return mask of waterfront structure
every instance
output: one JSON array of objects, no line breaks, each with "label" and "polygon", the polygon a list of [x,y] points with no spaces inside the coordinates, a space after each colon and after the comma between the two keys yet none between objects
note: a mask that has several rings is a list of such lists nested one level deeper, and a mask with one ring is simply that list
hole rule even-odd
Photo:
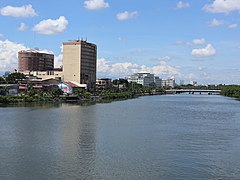
[{"label": "waterfront structure", "polygon": [[45,51],[35,50],[22,50],[18,52],[18,70],[19,72],[30,71],[42,71],[53,70],[54,68],[54,55],[50,53]]},{"label": "waterfront structure", "polygon": [[100,78],[96,80],[96,88],[100,90],[105,89],[110,89],[108,88],[112,87],[112,79],[108,78]]},{"label": "waterfront structure", "polygon": [[132,75],[127,78],[128,82],[133,82],[139,84],[141,84],[143,86],[149,86],[154,84],[154,74],[146,73],[136,73]]},{"label": "waterfront structure", "polygon": [[162,80],[161,85],[163,87],[169,87],[174,88],[176,86],[175,81],[175,79],[173,79],[169,78],[171,79]]},{"label": "waterfront structure", "polygon": [[88,90],[94,90],[96,85],[96,75],[97,53],[97,47],[95,44],[87,42],[88,41],[78,40],[73,40],[75,41],[64,42],[63,45],[63,80],[66,81],[73,81],[82,84],[87,84]]}]

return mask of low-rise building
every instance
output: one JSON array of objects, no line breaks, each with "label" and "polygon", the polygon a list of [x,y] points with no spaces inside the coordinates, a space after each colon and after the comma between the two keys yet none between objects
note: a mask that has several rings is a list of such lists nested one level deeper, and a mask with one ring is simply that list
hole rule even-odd
[{"label": "low-rise building", "polygon": [[154,76],[154,83],[156,87],[161,87],[162,83],[162,79],[157,76]]},{"label": "low-rise building", "polygon": [[98,90],[107,89],[111,88],[112,86],[112,79],[108,78],[100,78],[96,80],[96,87]]},{"label": "low-rise building", "polygon": [[169,87],[174,88],[176,84],[175,83],[175,79],[165,79],[167,80],[162,80],[161,85],[163,87]]},{"label": "low-rise building", "polygon": [[58,81],[62,81],[63,77],[63,71],[60,69],[56,69],[58,70],[41,71],[27,71],[21,72],[26,76],[32,78],[30,77],[34,77],[40,79],[48,79],[52,78],[58,80]]},{"label": "low-rise building", "polygon": [[154,84],[154,74],[146,73],[136,73],[132,75],[127,78],[128,82],[133,82],[139,84],[141,84],[143,86],[149,86]]}]

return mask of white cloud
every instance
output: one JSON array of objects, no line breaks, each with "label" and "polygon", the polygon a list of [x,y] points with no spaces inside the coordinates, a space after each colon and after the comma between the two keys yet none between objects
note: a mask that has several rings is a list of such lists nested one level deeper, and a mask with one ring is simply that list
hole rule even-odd
[{"label": "white cloud", "polygon": [[[6,40],[4,41],[0,40],[0,72],[9,71],[16,69],[18,69],[18,51],[28,49],[27,47],[22,44],[20,44]],[[62,64],[62,54],[55,56],[54,57],[54,67],[60,67]],[[41,50],[45,52],[52,53],[53,55],[53,52],[48,50]],[[62,47],[63,46],[59,47],[62,48]]]},{"label": "white cloud", "polygon": [[22,44],[20,44],[6,40],[4,41],[0,40],[0,71],[2,72],[17,69],[18,65],[18,51],[21,50],[28,49]]},{"label": "white cloud", "polygon": [[18,29],[20,31],[24,31],[28,29],[27,25],[25,23],[21,23]]},{"label": "white cloud", "polygon": [[215,27],[223,25],[225,23],[221,20],[218,20],[214,18],[210,23],[210,26]]},{"label": "white cloud", "polygon": [[62,66],[62,57],[63,57],[61,53],[60,55],[56,56],[54,56],[54,67],[56,68],[60,68],[58,67]]},{"label": "white cloud", "polygon": [[7,6],[0,9],[0,14],[4,16],[22,17],[32,17],[37,16],[37,14],[34,9],[33,9],[31,4],[27,5],[19,7]]},{"label": "white cloud", "polygon": [[117,77],[125,77],[134,73],[141,72],[146,72],[153,73],[156,75],[166,75],[170,77],[173,76],[180,75],[180,74],[177,68],[169,65],[167,65],[167,63],[163,61],[161,61],[158,65],[150,67],[144,65],[140,65],[129,62],[117,63],[113,63],[103,58],[97,60],[97,70],[98,76],[105,77],[112,77],[110,76]]},{"label": "white cloud", "polygon": [[95,10],[107,8],[109,7],[109,4],[103,0],[87,0],[85,1],[84,2],[85,8],[91,10]]},{"label": "white cloud", "polygon": [[192,55],[197,56],[212,56],[216,55],[216,51],[214,47],[210,44],[208,44],[205,48],[195,49],[192,50]]},{"label": "white cloud", "polygon": [[54,34],[58,34],[62,33],[66,30],[68,23],[68,22],[64,16],[60,16],[59,19],[54,20],[52,19],[43,20],[38,24],[34,26],[33,31],[35,31],[40,34],[50,35]]},{"label": "white cloud", "polygon": [[203,8],[206,12],[215,13],[228,13],[234,11],[240,11],[240,1],[238,0],[214,0],[212,4],[206,4]]},{"label": "white cloud", "polygon": [[190,4],[186,2],[179,1],[176,6],[176,9],[181,9],[190,7]]},{"label": "white cloud", "polygon": [[206,43],[204,42],[206,42],[204,38],[200,38],[202,39],[196,39],[192,40],[192,43],[195,45],[201,45]]},{"label": "white cloud", "polygon": [[231,24],[227,27],[230,29],[238,28],[236,27],[239,25],[236,24]]},{"label": "white cloud", "polygon": [[190,42],[178,41],[177,40],[176,45],[183,46],[187,46],[198,45],[202,45],[206,43],[206,40],[203,38],[199,38],[201,39],[194,39]]},{"label": "white cloud", "polygon": [[179,46],[189,46],[193,44],[189,42],[180,41],[177,41],[175,44]]},{"label": "white cloud", "polygon": [[117,19],[121,21],[122,21],[134,18],[138,16],[138,12],[136,11],[131,12],[125,11],[123,12],[121,12],[116,15]]},{"label": "white cloud", "polygon": [[62,60],[63,54],[62,56],[63,50],[63,44],[60,48],[61,50],[61,54],[57,55],[54,56],[54,67],[57,68],[61,67],[62,65]]}]

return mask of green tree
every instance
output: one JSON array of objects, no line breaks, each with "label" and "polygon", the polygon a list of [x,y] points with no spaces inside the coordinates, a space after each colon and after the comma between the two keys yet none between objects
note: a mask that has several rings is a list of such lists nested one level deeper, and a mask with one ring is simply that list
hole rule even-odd
[{"label": "green tree", "polygon": [[59,88],[57,88],[53,90],[52,89],[51,93],[53,97],[60,97],[58,96],[63,95],[63,91]]},{"label": "green tree", "polygon": [[6,80],[2,77],[0,77],[0,84],[6,84]]},{"label": "green tree", "polygon": [[22,73],[17,72],[9,74],[6,78],[7,83],[10,84],[14,84],[18,83],[19,80],[26,79],[26,76]]},{"label": "green tree", "polygon": [[9,88],[6,84],[1,90],[0,88],[0,95],[4,95],[3,96],[7,95],[8,91],[9,93]]}]

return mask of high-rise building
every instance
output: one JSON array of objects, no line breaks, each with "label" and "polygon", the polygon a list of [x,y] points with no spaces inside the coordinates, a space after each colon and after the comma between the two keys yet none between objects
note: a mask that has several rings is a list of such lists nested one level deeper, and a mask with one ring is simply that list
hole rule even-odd
[{"label": "high-rise building", "polygon": [[54,68],[54,55],[50,53],[44,51],[34,50],[22,50],[18,52],[18,71],[22,72],[27,71],[44,71],[53,70]]},{"label": "high-rise building", "polygon": [[87,84],[88,89],[90,90],[95,89],[96,83],[96,74],[97,52],[97,46],[94,44],[81,40],[74,40],[76,41],[64,42],[63,45],[63,77],[64,81],[73,81],[77,82],[81,84]]}]

